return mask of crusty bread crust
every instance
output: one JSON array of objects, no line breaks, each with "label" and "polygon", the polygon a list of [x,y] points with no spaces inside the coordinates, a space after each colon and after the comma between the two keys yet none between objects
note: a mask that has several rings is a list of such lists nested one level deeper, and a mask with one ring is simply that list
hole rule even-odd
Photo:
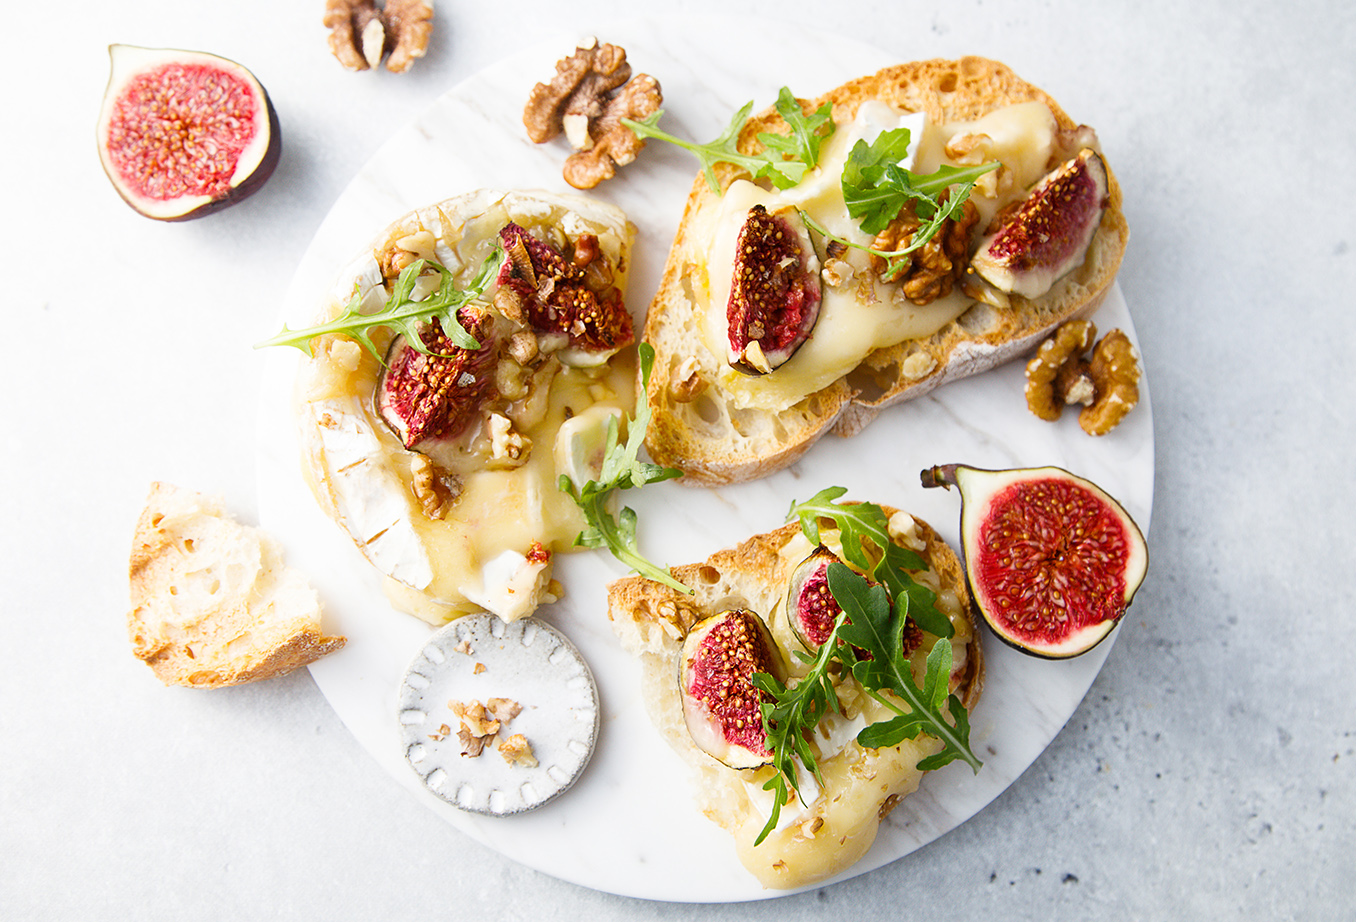
[{"label": "crusty bread crust", "polygon": [[[821,831],[820,836],[846,835],[846,843],[831,850],[794,830],[774,835],[756,849],[751,842],[764,820],[759,815],[750,820],[747,785],[751,775],[724,766],[696,747],[686,729],[677,676],[683,639],[696,622],[730,608],[745,607],[762,614],[771,624],[774,636],[787,636],[778,618],[789,577],[797,562],[780,552],[801,530],[796,522],[712,554],[705,562],[672,568],[673,575],[696,591],[692,597],[636,575],[616,581],[608,587],[609,619],[624,649],[641,661],[643,695],[649,716],[666,741],[692,767],[696,801],[704,814],[733,834],[741,861],[768,887],[794,887],[832,876],[858,860],[870,846],[879,822],[916,786],[922,774],[912,768],[917,759],[912,749],[863,750],[843,788],[829,791],[803,827]],[[953,677],[952,689],[969,708],[979,699],[985,669],[961,560],[931,527],[916,518],[915,535],[942,591],[954,592],[962,611],[954,644],[957,658],[965,656],[965,663]],[[844,803],[866,797],[870,809],[850,825],[822,805],[828,802]]]},{"label": "crusty bread crust", "polygon": [[280,676],[344,647],[345,637],[323,634],[318,596],[300,575],[283,564],[280,547],[267,535],[229,519],[220,500],[157,481],[137,522],[129,564],[131,608],[128,614],[129,635],[135,655],[147,663],[165,684],[207,688],[230,686]]},{"label": "crusty bread crust", "polygon": [[[687,278],[691,269],[682,256],[695,214],[714,197],[702,175],[696,177],[658,290],[648,312],[644,338],[657,352],[647,397],[654,412],[645,443],[655,461],[685,470],[684,482],[695,486],[755,480],[791,464],[829,431],[845,436],[855,435],[889,405],[924,395],[945,383],[981,372],[1025,354],[1062,321],[1094,311],[1110,290],[1129,239],[1120,186],[1108,166],[1108,203],[1082,266],[1060,279],[1046,295],[1032,301],[1013,294],[1010,308],[998,309],[979,303],[926,339],[913,339],[874,351],[853,372],[779,413],[733,406],[714,384],[695,400],[681,400],[671,387],[685,358],[706,352],[699,333],[700,321]],[[933,60],[897,65],[848,83],[806,104],[807,112],[831,101],[836,124],[849,123],[864,100],[880,100],[904,112],[923,111],[933,123],[972,120],[1005,105],[1034,101],[1046,103],[1061,130],[1078,126],[1048,94],[1023,80],[1002,64],[976,56],[953,60]],[[770,108],[750,119],[741,134],[740,149],[755,152],[757,133],[786,131],[780,116]],[[723,188],[743,173],[722,163],[716,167]],[[905,374],[911,356],[910,368],[932,367],[925,375]]]}]

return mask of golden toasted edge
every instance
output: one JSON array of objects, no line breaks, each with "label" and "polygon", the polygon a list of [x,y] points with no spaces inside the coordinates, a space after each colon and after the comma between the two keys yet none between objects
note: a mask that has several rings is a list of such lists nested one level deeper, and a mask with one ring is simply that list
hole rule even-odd
[{"label": "golden toasted edge", "polygon": [[[877,393],[867,394],[847,382],[856,372],[798,403],[792,410],[818,404],[803,426],[786,429],[786,437],[777,452],[739,452],[698,439],[674,416],[664,376],[656,373],[646,393],[655,410],[645,445],[656,462],[686,471],[680,482],[690,485],[718,485],[760,478],[790,465],[830,430],[845,436],[856,434],[887,406],[922,396],[944,383],[987,370],[1026,352],[1060,322],[1092,312],[1106,297],[1118,271],[1128,240],[1121,188],[1108,164],[1108,205],[1091,247],[1107,255],[1073,273],[1080,277],[1078,297],[1054,304],[1015,298],[1022,310],[1020,323],[1001,324],[994,332],[971,332],[960,317],[924,341],[909,341],[872,352],[858,368],[897,369],[909,352],[920,349],[931,354],[937,365],[923,378],[907,379],[898,373]],[[1020,78],[1006,64],[969,55],[956,60],[937,59],[896,65],[847,83],[804,104],[808,111],[832,101],[836,124],[850,122],[862,102],[875,98],[906,111],[924,111],[932,121],[973,120],[1000,106],[1029,101],[1044,101],[1062,129],[1078,125],[1046,92]],[[658,290],[648,312],[643,339],[654,344],[667,314],[680,308],[683,298],[677,250],[701,201],[714,195],[700,173],[694,180]],[[759,150],[758,133],[785,131],[782,118],[770,107],[750,118],[740,135],[740,148],[747,153]],[[716,166],[723,188],[742,173],[723,164]],[[666,367],[657,354],[655,369]],[[1071,286],[1066,282],[1056,290],[1067,291]]]}]

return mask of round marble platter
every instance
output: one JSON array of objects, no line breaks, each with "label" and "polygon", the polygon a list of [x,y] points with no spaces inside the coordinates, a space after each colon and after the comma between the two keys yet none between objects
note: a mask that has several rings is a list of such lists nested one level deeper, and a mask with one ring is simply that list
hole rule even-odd
[{"label": "round marble platter", "polygon": [[[315,681],[350,731],[389,774],[466,835],[525,865],[589,888],[657,900],[712,902],[761,899],[789,892],[765,890],[738,864],[729,835],[699,814],[688,790],[685,768],[652,727],[641,702],[638,668],[613,638],[606,614],[605,584],[627,572],[603,551],[558,555],[556,572],[567,596],[537,612],[577,645],[596,678],[600,709],[595,755],[569,791],[536,811],[489,817],[461,810],[428,790],[406,761],[397,715],[397,693],[407,666],[430,637],[430,626],[390,608],[375,574],[343,532],[319,511],[302,479],[290,397],[299,357],[292,349],[273,349],[262,354],[258,465],[261,523],[286,545],[289,562],[307,573],[322,595],[328,628],[348,636],[345,649],[310,666]],[[959,498],[954,491],[921,489],[920,469],[958,461],[980,467],[1059,465],[1092,480],[1120,499],[1147,533],[1153,496],[1154,442],[1147,381],[1138,407],[1114,433],[1097,440],[1082,434],[1072,413],[1051,425],[1026,411],[1020,361],[891,409],[851,441],[829,436],[796,465],[762,481],[714,490],[661,483],[624,496],[639,515],[641,551],[662,564],[687,563],[784,522],[789,505],[833,484],[848,487],[847,498],[896,505],[924,518],[958,547]],[[409,210],[479,187],[569,189],[560,177],[565,141],[536,146],[526,139],[520,115],[529,92],[584,35],[570,35],[517,53],[453,88],[384,145],[335,203],[299,264],[281,314],[294,327],[309,323],[337,275],[385,225]],[[743,103],[769,106],[783,83],[805,98],[897,60],[862,42],[761,22],[710,32],[675,21],[636,20],[597,25],[599,39],[624,46],[636,71],[653,74],[663,86],[666,130],[698,141],[716,137]],[[933,773],[885,819],[870,853],[833,880],[845,880],[901,858],[970,818],[1005,790],[1040,754],[1073,713],[1114,645],[1109,641],[1071,662],[1047,662],[1025,656],[984,635],[987,672],[984,694],[971,716],[972,746],[985,765],[976,775],[959,762]],[[638,229],[628,301],[638,320],[655,289],[697,167],[690,154],[652,141],[638,160],[593,193],[624,208]],[[1117,287],[1094,318],[1101,332],[1118,326],[1136,339],[1129,312]],[[739,35],[761,34],[765,52],[751,63]],[[1154,614],[1133,608],[1117,633]],[[1096,113],[1075,113],[1095,125]],[[921,45],[912,57],[932,56]]]}]

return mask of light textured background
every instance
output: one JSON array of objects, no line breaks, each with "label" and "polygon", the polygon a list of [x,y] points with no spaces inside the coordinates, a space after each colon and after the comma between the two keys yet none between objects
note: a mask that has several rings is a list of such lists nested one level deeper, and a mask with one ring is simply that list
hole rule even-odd
[{"label": "light textured background", "polygon": [[[906,58],[980,53],[1003,60],[1096,128],[1123,185],[1133,240],[1119,280],[1135,319],[1152,385],[1158,450],[1151,574],[1101,675],[1065,730],[1025,775],[985,811],[925,850],[846,884],[785,899],[730,907],[647,903],[584,890],[519,866],[468,840],[418,805],[351,740],[306,673],[215,694],[164,688],[127,651],[125,555],[147,484],[156,477],[223,494],[238,516],[254,520],[255,341],[271,327],[293,268],[330,204],[378,145],[444,90],[523,43],[603,33],[615,4],[441,5],[430,54],[405,75],[347,73],[327,54],[319,1],[201,6],[154,0],[110,4],[73,0],[10,40],[1,65],[9,90],[0,177],[9,403],[0,467],[0,914],[7,918],[481,918],[592,919],[897,917],[903,907],[933,919],[1344,918],[1356,893],[1356,691],[1345,628],[1355,603],[1349,538],[1356,397],[1347,331],[1356,281],[1349,238],[1356,129],[1356,15],[1347,4],[1142,3],[1115,9],[1074,2],[778,3],[779,15],[870,40]],[[112,41],[213,50],[247,63],[270,90],[285,130],[284,159],[265,191],[241,206],[188,225],[159,225],[136,216],[113,194],[97,164],[92,132]],[[719,24],[724,3],[676,3],[666,10]],[[752,46],[793,82],[795,64]]]}]

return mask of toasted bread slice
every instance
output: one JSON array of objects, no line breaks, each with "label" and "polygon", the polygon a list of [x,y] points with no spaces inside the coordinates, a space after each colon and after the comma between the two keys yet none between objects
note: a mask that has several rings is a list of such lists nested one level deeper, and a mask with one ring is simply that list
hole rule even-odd
[{"label": "toasted bread slice", "polygon": [[[1022,355],[1064,320],[1093,311],[1111,288],[1129,237],[1118,183],[1108,167],[1105,209],[1081,265],[1055,282],[1050,291],[1034,299],[993,293],[968,275],[960,287],[990,303],[954,294],[942,312],[942,300],[921,310],[937,317],[900,341],[872,345],[839,376],[808,392],[792,390],[780,400],[758,396],[760,388],[772,394],[774,380],[789,373],[779,368],[755,383],[732,372],[726,360],[713,350],[705,316],[719,282],[706,274],[720,200],[700,175],[695,179],[660,285],[649,309],[643,337],[657,352],[648,395],[653,414],[646,445],[656,462],[682,469],[689,484],[719,484],[759,478],[791,464],[824,434],[855,435],[886,406],[923,395],[944,383],[972,375]],[[1051,156],[1031,158],[1029,149],[1003,150],[1003,141],[978,140],[969,157],[976,162],[998,158],[1005,167],[979,183],[972,196],[983,218],[972,232],[972,253],[991,214],[1024,196],[1028,187],[1075,148],[1096,141],[1045,93],[995,61],[969,57],[903,64],[857,79],[803,105],[807,113],[830,101],[838,134],[844,135],[864,103],[884,103],[895,113],[925,113],[928,126],[939,126],[938,153],[946,141],[986,129],[972,124],[999,111],[1030,112],[1034,102],[1050,114],[1040,136]],[[772,108],[750,119],[740,135],[741,150],[759,150],[758,133],[787,131],[781,117]],[[724,190],[748,174],[722,163],[716,169]],[[840,336],[822,315],[812,338]],[[946,162],[968,161],[958,149],[946,149]],[[820,263],[828,256],[819,237]]]},{"label": "toasted bread slice", "polygon": [[[640,659],[646,708],[665,741],[691,766],[697,807],[709,818],[732,833],[738,858],[766,887],[783,889],[803,886],[830,877],[855,863],[871,847],[881,819],[919,785],[923,773],[916,768],[919,761],[940,749],[941,743],[924,736],[887,749],[865,749],[853,739],[860,725],[885,717],[882,707],[862,693],[849,676],[839,691],[852,720],[827,717],[816,735],[820,766],[829,789],[817,793],[813,778],[808,778],[807,805],[786,804],[778,827],[757,848],[753,844],[769,816],[771,794],[761,789],[772,769],[736,770],[717,761],[695,745],[685,725],[678,677],[683,639],[696,622],[731,608],[747,608],[762,616],[794,675],[804,675],[805,667],[785,653],[800,648],[785,615],[785,596],[792,571],[814,548],[794,523],[715,553],[704,562],[674,568],[674,576],[696,590],[692,597],[641,577],[627,577],[609,585],[609,619],[625,650]],[[938,606],[954,625],[952,689],[968,708],[979,698],[984,674],[982,652],[973,621],[963,569],[958,557],[928,524],[889,508],[891,539],[922,554],[931,569],[917,578],[938,592]],[[916,675],[936,639],[927,634],[912,659]],[[837,533],[827,528],[820,535],[830,546]]]},{"label": "toasted bread slice", "polygon": [[[321,508],[350,535],[363,555],[385,576],[384,587],[395,606],[435,624],[485,609],[509,621],[530,615],[540,602],[553,600],[550,584],[554,552],[568,550],[586,522],[571,498],[556,486],[562,473],[581,486],[602,446],[609,419],[620,419],[634,404],[632,349],[618,354],[580,349],[501,310],[503,288],[494,280],[477,303],[490,317],[493,332],[483,347],[494,354],[474,376],[493,377],[465,435],[433,448],[407,447],[380,416],[374,397],[384,364],[352,339],[337,335],[322,337],[298,375],[296,402],[305,475]],[[322,321],[336,316],[356,291],[375,308],[384,304],[397,266],[420,257],[446,268],[463,288],[475,277],[507,224],[517,224],[533,237],[569,251],[589,236],[597,246],[590,270],[601,266],[618,298],[625,287],[634,228],[617,207],[577,195],[485,188],[418,209],[394,222],[343,272],[321,308]],[[389,328],[372,330],[374,345],[385,352],[393,337]]]},{"label": "toasted bread slice", "polygon": [[345,637],[324,634],[318,597],[302,575],[284,565],[281,549],[270,536],[230,519],[219,499],[157,481],[137,524],[129,565],[131,608],[128,615],[129,634],[136,655],[148,664],[165,684],[207,688],[229,686],[280,676],[344,647]]}]

